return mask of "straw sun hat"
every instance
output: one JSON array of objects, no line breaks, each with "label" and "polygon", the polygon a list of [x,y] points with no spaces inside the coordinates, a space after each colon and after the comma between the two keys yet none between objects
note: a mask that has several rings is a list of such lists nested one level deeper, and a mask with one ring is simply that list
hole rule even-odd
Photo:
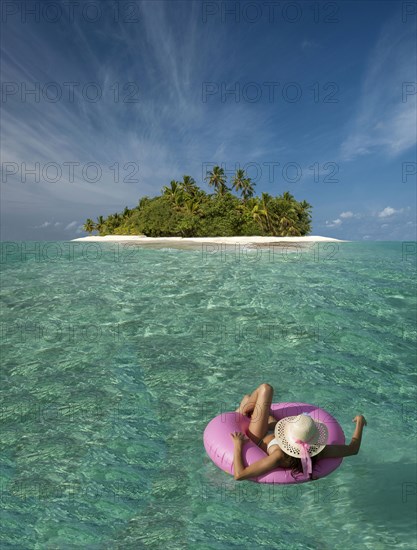
[{"label": "straw sun hat", "polygon": [[299,415],[286,417],[282,419],[276,424],[275,431],[275,438],[284,452],[291,456],[301,458],[303,469],[304,474],[310,474],[312,470],[311,458],[319,453],[326,446],[328,439],[328,430],[325,424],[314,420],[308,413],[303,413]]}]

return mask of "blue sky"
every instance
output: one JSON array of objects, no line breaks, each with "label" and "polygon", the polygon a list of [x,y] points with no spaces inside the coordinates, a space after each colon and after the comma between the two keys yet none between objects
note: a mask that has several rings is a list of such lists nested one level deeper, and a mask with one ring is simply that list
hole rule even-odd
[{"label": "blue sky", "polygon": [[[121,2],[117,13],[114,2],[76,2],[70,12],[67,3],[30,1],[2,3],[1,78],[2,240],[66,240],[84,235],[81,227],[86,218],[112,213],[137,204],[141,195],[157,196],[164,185],[189,173],[206,191],[212,192],[203,179],[205,170],[218,163],[231,173],[242,166],[255,181],[257,194],[291,192],[297,200],[307,199],[313,206],[313,234],[352,240],[416,240],[416,18],[412,2],[299,2],[283,3],[171,1]],[[29,3],[36,13],[26,11]]]}]

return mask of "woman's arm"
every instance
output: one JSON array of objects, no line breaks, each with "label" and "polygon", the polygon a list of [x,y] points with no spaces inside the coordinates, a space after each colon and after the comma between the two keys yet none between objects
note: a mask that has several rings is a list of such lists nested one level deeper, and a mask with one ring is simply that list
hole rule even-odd
[{"label": "woman's arm", "polygon": [[242,456],[242,450],[245,439],[243,435],[239,432],[234,432],[232,435],[234,442],[234,479],[239,481],[258,476],[271,470],[278,467],[277,458],[272,455],[267,456],[246,467],[243,465]]},{"label": "woman's arm", "polygon": [[356,425],[354,433],[351,440],[350,446],[351,446],[355,449],[356,453],[355,452],[356,455],[359,451],[361,444],[362,435],[363,427],[367,425],[367,423],[363,415],[358,415],[351,421],[356,422]]},{"label": "woman's arm", "polygon": [[367,425],[367,423],[363,415],[358,415],[351,421],[356,423],[355,430],[349,445],[327,445],[317,456],[320,458],[337,458],[349,456],[358,454],[361,444],[362,435],[363,427]]}]

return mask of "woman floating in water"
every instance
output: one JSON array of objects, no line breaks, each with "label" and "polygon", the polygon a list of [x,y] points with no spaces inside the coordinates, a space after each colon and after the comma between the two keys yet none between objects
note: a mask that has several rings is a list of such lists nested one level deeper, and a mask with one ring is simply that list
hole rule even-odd
[{"label": "woman floating in water", "polygon": [[[303,472],[305,476],[311,476],[312,467],[319,458],[339,458],[358,454],[360,447],[363,428],[368,424],[362,415],[355,416],[356,427],[350,445],[327,445],[327,430],[325,425],[315,421],[307,414],[283,418],[279,422],[269,413],[273,396],[273,389],[271,385],[264,383],[254,390],[252,394],[245,395],[240,405],[236,411],[251,418],[247,434],[249,438],[265,452],[267,456],[245,468],[242,461],[242,449],[244,441],[248,439],[240,432],[234,432],[230,434],[234,441],[234,480],[243,480],[264,474],[278,467],[285,468],[291,468],[292,473]],[[269,430],[274,430],[274,434],[267,435]]]}]

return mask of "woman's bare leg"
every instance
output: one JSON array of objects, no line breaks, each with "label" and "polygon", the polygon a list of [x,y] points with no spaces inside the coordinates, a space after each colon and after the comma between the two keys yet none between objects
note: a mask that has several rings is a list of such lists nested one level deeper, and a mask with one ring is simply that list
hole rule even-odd
[{"label": "woman's bare leg", "polygon": [[[251,395],[251,399],[256,391],[256,400],[248,430],[248,435],[256,438],[261,439],[267,434],[270,417],[270,411],[273,395],[273,389],[270,384],[264,383],[259,386]],[[247,409],[249,405],[249,401],[246,407]]]},{"label": "woman's bare leg", "polygon": [[[246,416],[251,416],[255,407],[259,388],[257,388],[250,394],[245,394],[239,406],[235,411],[245,415]],[[274,430],[277,421],[270,410],[268,421],[268,431]]]}]

